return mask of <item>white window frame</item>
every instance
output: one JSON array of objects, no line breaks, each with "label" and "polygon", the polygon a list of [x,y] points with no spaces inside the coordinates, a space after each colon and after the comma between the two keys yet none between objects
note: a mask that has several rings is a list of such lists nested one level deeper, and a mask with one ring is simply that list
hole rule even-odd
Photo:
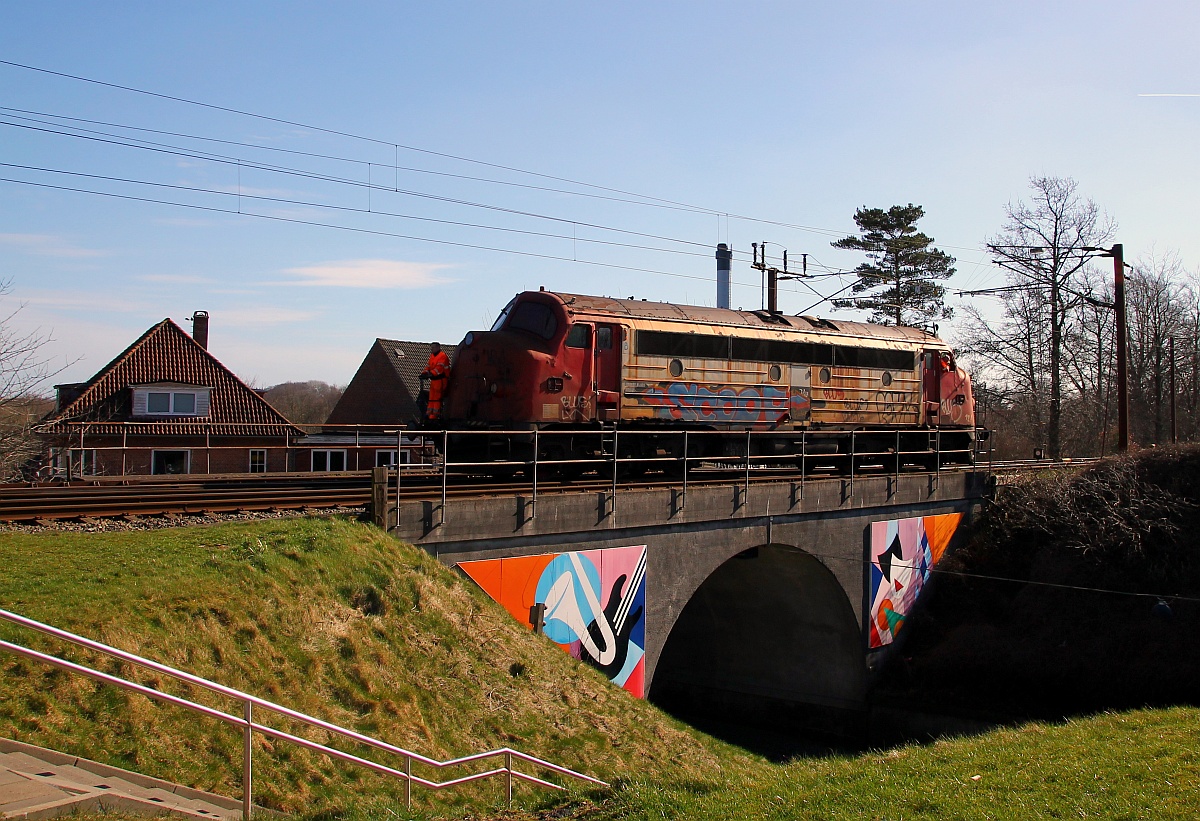
[{"label": "white window frame", "polygon": [[[268,472],[268,451],[264,448],[250,448],[248,454],[248,473],[264,473]],[[261,469],[255,470],[255,458],[256,454],[261,454]]]},{"label": "white window frame", "polygon": [[[152,449],[151,454],[151,475],[190,475],[191,471],[191,450],[183,448],[162,448],[160,449]],[[155,471],[156,459],[158,453],[185,453],[185,469],[182,474],[160,473]]]},{"label": "white window frame", "polygon": [[97,454],[96,449],[87,449],[51,447],[49,454],[49,466],[55,475],[69,475],[73,476],[98,475]]},{"label": "white window frame", "polygon": [[[161,391],[147,390],[147,415],[156,416],[196,416],[197,391]],[[149,410],[150,397],[164,394],[168,396],[168,411],[153,411]],[[191,410],[177,410],[177,404],[179,396],[187,396],[191,398]]]},{"label": "white window frame", "polygon": [[[205,418],[211,415],[212,389],[206,386],[165,383],[153,383],[130,386],[133,392],[132,402],[134,415],[155,418],[175,418],[182,417]],[[165,398],[165,410],[151,410],[152,396],[160,401]]]},{"label": "white window frame", "polygon": [[[313,472],[337,472],[346,470],[347,460],[347,449],[315,449],[311,451],[310,463],[310,467]],[[338,470],[334,470],[331,466],[331,463],[333,454],[341,454],[342,467]],[[316,458],[317,454],[324,454],[325,467],[318,469],[316,466]]]},{"label": "white window frame", "polygon": [[[375,451],[375,457],[374,461],[376,467],[382,467],[395,468],[398,462],[401,464],[409,464],[411,455],[410,451],[406,449],[398,452],[396,449],[380,449]],[[385,460],[381,462],[381,457]]]}]

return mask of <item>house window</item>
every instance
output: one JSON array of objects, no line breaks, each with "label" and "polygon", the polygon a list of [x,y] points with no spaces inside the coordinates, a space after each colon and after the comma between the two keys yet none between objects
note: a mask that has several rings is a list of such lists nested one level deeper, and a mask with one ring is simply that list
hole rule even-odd
[{"label": "house window", "polygon": [[190,473],[190,450],[154,450],[152,454],[152,473],[156,475],[186,474]]},{"label": "house window", "polygon": [[312,470],[315,472],[334,471],[342,471],[346,470],[346,451],[344,450],[312,450]]},{"label": "house window", "polygon": [[150,415],[197,415],[197,392],[185,391],[148,391],[146,395],[146,413]]},{"label": "house window", "polygon": [[266,449],[249,449],[249,473],[263,473],[267,472],[267,453]]},{"label": "house window", "polygon": [[49,467],[53,475],[72,476],[97,475],[98,471],[96,449],[73,449],[51,448],[49,455]]},{"label": "house window", "polygon": [[[397,450],[377,450],[375,453],[375,467],[395,467],[397,464]],[[407,464],[409,460],[409,451],[404,451],[400,456],[399,461],[403,464]]]}]

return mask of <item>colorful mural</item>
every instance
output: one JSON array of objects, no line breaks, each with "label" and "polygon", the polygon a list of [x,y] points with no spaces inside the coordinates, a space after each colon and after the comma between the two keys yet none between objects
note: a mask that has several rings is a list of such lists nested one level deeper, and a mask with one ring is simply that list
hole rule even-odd
[{"label": "colorful mural", "polygon": [[655,417],[669,420],[774,423],[786,412],[800,419],[808,409],[809,400],[807,395],[799,391],[790,394],[786,388],[767,386],[748,386],[739,388],[718,385],[708,386],[696,383],[673,382],[635,385],[629,395],[636,395],[639,403],[655,407]]},{"label": "colorful mural", "polygon": [[957,513],[871,523],[870,542],[869,591],[871,595],[869,641],[870,648],[878,648],[890,644],[902,628],[929,576],[949,544],[961,521],[963,513]]},{"label": "colorful mural", "polygon": [[506,608],[518,621],[532,628],[533,607],[544,604],[544,633],[571,655],[601,670],[611,680],[639,698],[644,697],[645,661],[645,585],[646,547],[637,546],[476,561],[460,562],[458,566],[496,601]]}]

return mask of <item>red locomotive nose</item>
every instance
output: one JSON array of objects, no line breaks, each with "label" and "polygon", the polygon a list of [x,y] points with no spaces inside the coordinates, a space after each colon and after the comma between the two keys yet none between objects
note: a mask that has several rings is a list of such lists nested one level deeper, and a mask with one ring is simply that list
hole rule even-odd
[{"label": "red locomotive nose", "polygon": [[461,424],[510,424],[531,418],[532,398],[536,392],[536,375],[540,369],[537,359],[545,357],[509,333],[472,331],[459,347],[447,389],[444,414],[446,419]]}]

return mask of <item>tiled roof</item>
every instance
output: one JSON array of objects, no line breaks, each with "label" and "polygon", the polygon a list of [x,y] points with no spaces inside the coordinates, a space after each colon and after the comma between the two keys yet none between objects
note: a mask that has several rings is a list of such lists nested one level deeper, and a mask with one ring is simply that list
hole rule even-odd
[{"label": "tiled roof", "polygon": [[[298,435],[300,431],[170,319],[165,319],[149,330],[88,381],[78,396],[38,425],[40,433],[68,433],[75,423],[88,422],[88,433],[126,433],[130,434],[267,436]],[[177,417],[162,419],[132,416],[132,393],[129,386],[163,383],[210,387],[210,409],[207,417]]]},{"label": "tiled roof", "polygon": [[[419,374],[425,369],[430,353],[430,343],[412,342],[379,338],[375,342],[327,420],[327,424],[366,424],[389,425],[410,424],[420,420],[416,400],[420,390]],[[457,346],[443,345],[443,350],[453,362]]]}]

